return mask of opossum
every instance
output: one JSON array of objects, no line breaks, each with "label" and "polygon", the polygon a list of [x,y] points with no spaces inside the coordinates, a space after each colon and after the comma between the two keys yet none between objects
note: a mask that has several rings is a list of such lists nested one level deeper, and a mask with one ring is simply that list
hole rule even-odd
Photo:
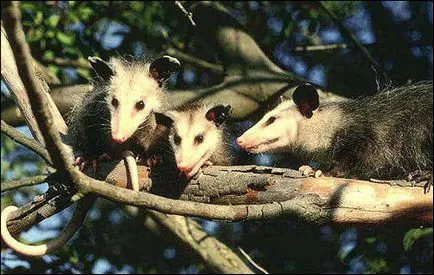
[{"label": "opossum", "polygon": [[[71,145],[75,151],[80,151],[84,153],[85,157],[91,159],[94,171],[96,170],[97,159],[102,160],[107,157],[107,153],[112,157],[120,157],[124,154],[124,150],[134,149],[138,139],[142,144],[149,140],[156,125],[153,112],[162,110],[164,102],[163,81],[179,69],[180,64],[177,59],[168,56],[164,56],[149,64],[137,61],[128,62],[117,58],[111,59],[109,64],[98,58],[92,56],[89,60],[98,77],[94,84],[94,89],[85,95],[80,102],[70,113],[68,123],[69,131],[65,141]],[[23,244],[13,238],[8,231],[6,223],[9,213],[15,211],[17,207],[9,206],[4,209],[1,216],[1,234],[6,243],[17,252],[30,256],[40,256],[50,253],[65,243],[79,228],[87,210],[77,209],[73,220],[57,238],[46,243],[36,246]],[[138,191],[137,170],[131,173],[133,189]],[[81,169],[84,170],[90,161],[83,161]],[[131,158],[125,157],[126,162],[131,162]],[[129,168],[133,165],[129,163]]]},{"label": "opossum", "polygon": [[[175,58],[168,56],[163,56],[150,63],[137,60],[128,61],[113,57],[108,64],[98,57],[90,57],[89,60],[98,77],[93,82],[94,89],[83,96],[81,101],[71,111],[67,122],[69,129],[67,140],[74,150],[82,153],[84,158],[77,158],[77,164],[81,164],[81,170],[84,170],[91,160],[95,172],[98,160],[121,157],[124,149],[129,148],[136,138],[147,139],[155,126],[154,117],[152,113],[156,111],[162,111],[165,103],[164,82],[171,74],[177,72],[180,67],[180,62]],[[133,136],[139,132],[139,137]]]},{"label": "opossum", "polygon": [[197,176],[203,167],[207,165],[229,165],[231,161],[230,151],[227,142],[223,124],[231,117],[231,105],[218,105],[210,108],[205,104],[199,103],[185,106],[162,113],[155,113],[157,123],[165,127],[166,131],[160,131],[160,136],[154,145],[149,151],[150,157],[147,162],[151,167],[155,165],[154,161],[162,155],[172,157],[179,171],[185,175],[187,179]]},{"label": "opossum", "polygon": [[269,112],[258,122],[236,140],[240,147],[253,153],[270,152],[298,152],[307,160],[311,160],[317,163],[333,176],[352,177],[363,179],[375,178],[382,179],[400,179],[415,171],[432,171],[433,143],[433,88],[432,81],[426,81],[380,92],[373,96],[332,102],[324,102],[320,104],[317,90],[311,85],[300,85],[294,91],[292,100],[285,101]]}]

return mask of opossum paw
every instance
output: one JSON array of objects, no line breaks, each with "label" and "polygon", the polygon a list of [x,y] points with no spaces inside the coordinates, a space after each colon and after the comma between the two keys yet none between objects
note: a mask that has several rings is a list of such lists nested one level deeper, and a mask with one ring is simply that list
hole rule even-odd
[{"label": "opossum paw", "polygon": [[316,178],[320,177],[322,175],[322,171],[320,170],[315,170],[309,166],[307,165],[302,165],[298,170],[303,173],[303,175],[308,177],[311,176],[315,177]]},{"label": "opossum paw", "polygon": [[75,165],[78,166],[79,166],[79,170],[82,172],[86,171],[89,166],[91,166],[94,173],[96,173],[98,169],[98,163],[101,162],[106,161],[110,161],[112,158],[106,153],[101,154],[98,158],[86,159],[86,158],[82,156],[78,156],[75,161]]},{"label": "opossum paw", "polygon": [[151,155],[146,161],[148,167],[152,168],[151,169],[156,167],[162,164],[163,162],[163,160],[161,156],[157,155]]},{"label": "opossum paw", "polygon": [[426,171],[418,170],[413,172],[408,175],[408,181],[412,182],[412,187],[419,186],[420,186],[419,183],[421,183],[425,182],[423,186],[424,188],[424,192],[425,194],[430,192],[431,187],[433,183],[433,172],[431,171]]},{"label": "opossum paw", "polygon": [[108,161],[112,160],[112,158],[108,153],[104,153],[102,154],[98,157],[98,161]]}]

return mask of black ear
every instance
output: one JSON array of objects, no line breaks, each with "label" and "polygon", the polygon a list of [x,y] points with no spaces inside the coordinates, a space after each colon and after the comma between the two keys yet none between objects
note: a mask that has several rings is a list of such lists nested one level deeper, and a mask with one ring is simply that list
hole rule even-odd
[{"label": "black ear", "polygon": [[319,106],[319,97],[317,89],[313,86],[309,84],[302,84],[296,88],[293,94],[293,100],[296,105],[301,113],[308,118],[312,117],[312,111],[316,110]]},{"label": "black ear", "polygon": [[160,125],[167,126],[165,127],[171,128],[171,127],[173,123],[173,119],[170,117],[162,113],[155,112],[154,115],[155,115],[156,123]]},{"label": "black ear", "polygon": [[100,78],[106,81],[108,81],[114,74],[114,72],[111,66],[107,63],[98,57],[88,57],[88,61],[89,61],[93,69]]},{"label": "black ear", "polygon": [[164,56],[159,58],[152,62],[149,69],[150,73],[151,76],[155,79],[156,79],[160,86],[161,86],[163,82],[173,74],[178,72],[180,68],[180,64],[179,60],[173,57],[166,55]]},{"label": "black ear", "polygon": [[226,122],[227,120],[231,118],[232,108],[230,105],[225,105],[227,106],[221,105],[216,105],[218,106],[214,107],[207,111],[206,116],[205,114],[206,118],[210,121],[212,121],[218,126],[219,126]]}]

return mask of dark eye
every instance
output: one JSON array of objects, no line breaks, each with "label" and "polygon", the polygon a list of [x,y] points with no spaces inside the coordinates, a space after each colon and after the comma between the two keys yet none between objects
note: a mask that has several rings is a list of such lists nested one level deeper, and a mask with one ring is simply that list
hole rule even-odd
[{"label": "dark eye", "polygon": [[201,133],[199,136],[198,134],[195,138],[194,142],[197,144],[199,144],[203,142],[204,138],[204,137]]},{"label": "dark eye", "polygon": [[119,101],[115,98],[113,98],[111,102],[112,106],[115,108],[117,108],[119,104]]},{"label": "dark eye", "polygon": [[174,137],[174,142],[176,145],[180,145],[181,141],[181,137],[179,135],[175,134]]},{"label": "dark eye", "polygon": [[141,100],[142,101],[138,101],[135,106],[136,109],[139,110],[143,110],[145,106],[144,102]]},{"label": "dark eye", "polygon": [[270,117],[266,122],[266,126],[270,125],[271,124],[276,120],[276,117],[272,116],[274,117]]}]

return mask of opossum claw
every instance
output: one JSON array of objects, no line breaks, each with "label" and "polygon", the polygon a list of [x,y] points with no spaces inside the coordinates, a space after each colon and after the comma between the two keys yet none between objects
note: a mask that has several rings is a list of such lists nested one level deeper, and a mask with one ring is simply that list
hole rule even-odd
[{"label": "opossum claw", "polygon": [[417,186],[419,182],[420,183],[426,181],[426,182],[423,187],[424,187],[424,194],[425,194],[429,193],[433,182],[433,172],[431,171],[424,171],[418,170],[409,174],[407,180],[411,182],[413,187]]},{"label": "opossum claw", "polygon": [[77,166],[81,164],[85,159],[81,156],[77,156],[79,157],[76,157],[75,161],[75,165]]},{"label": "opossum claw", "polygon": [[97,171],[98,164],[97,160],[92,160],[92,169],[95,174]]},{"label": "opossum claw", "polygon": [[303,173],[303,175],[307,177],[312,176],[316,178],[320,177],[322,175],[322,171],[320,170],[315,170],[309,166],[307,165],[303,165],[297,170]]},{"label": "opossum claw", "polygon": [[98,161],[108,161],[112,160],[111,156],[107,153],[103,153],[103,154],[99,156]]},{"label": "opossum claw", "polygon": [[147,165],[151,168],[154,168],[162,164],[163,162],[163,160],[161,156],[157,155],[151,155],[146,161]]}]

